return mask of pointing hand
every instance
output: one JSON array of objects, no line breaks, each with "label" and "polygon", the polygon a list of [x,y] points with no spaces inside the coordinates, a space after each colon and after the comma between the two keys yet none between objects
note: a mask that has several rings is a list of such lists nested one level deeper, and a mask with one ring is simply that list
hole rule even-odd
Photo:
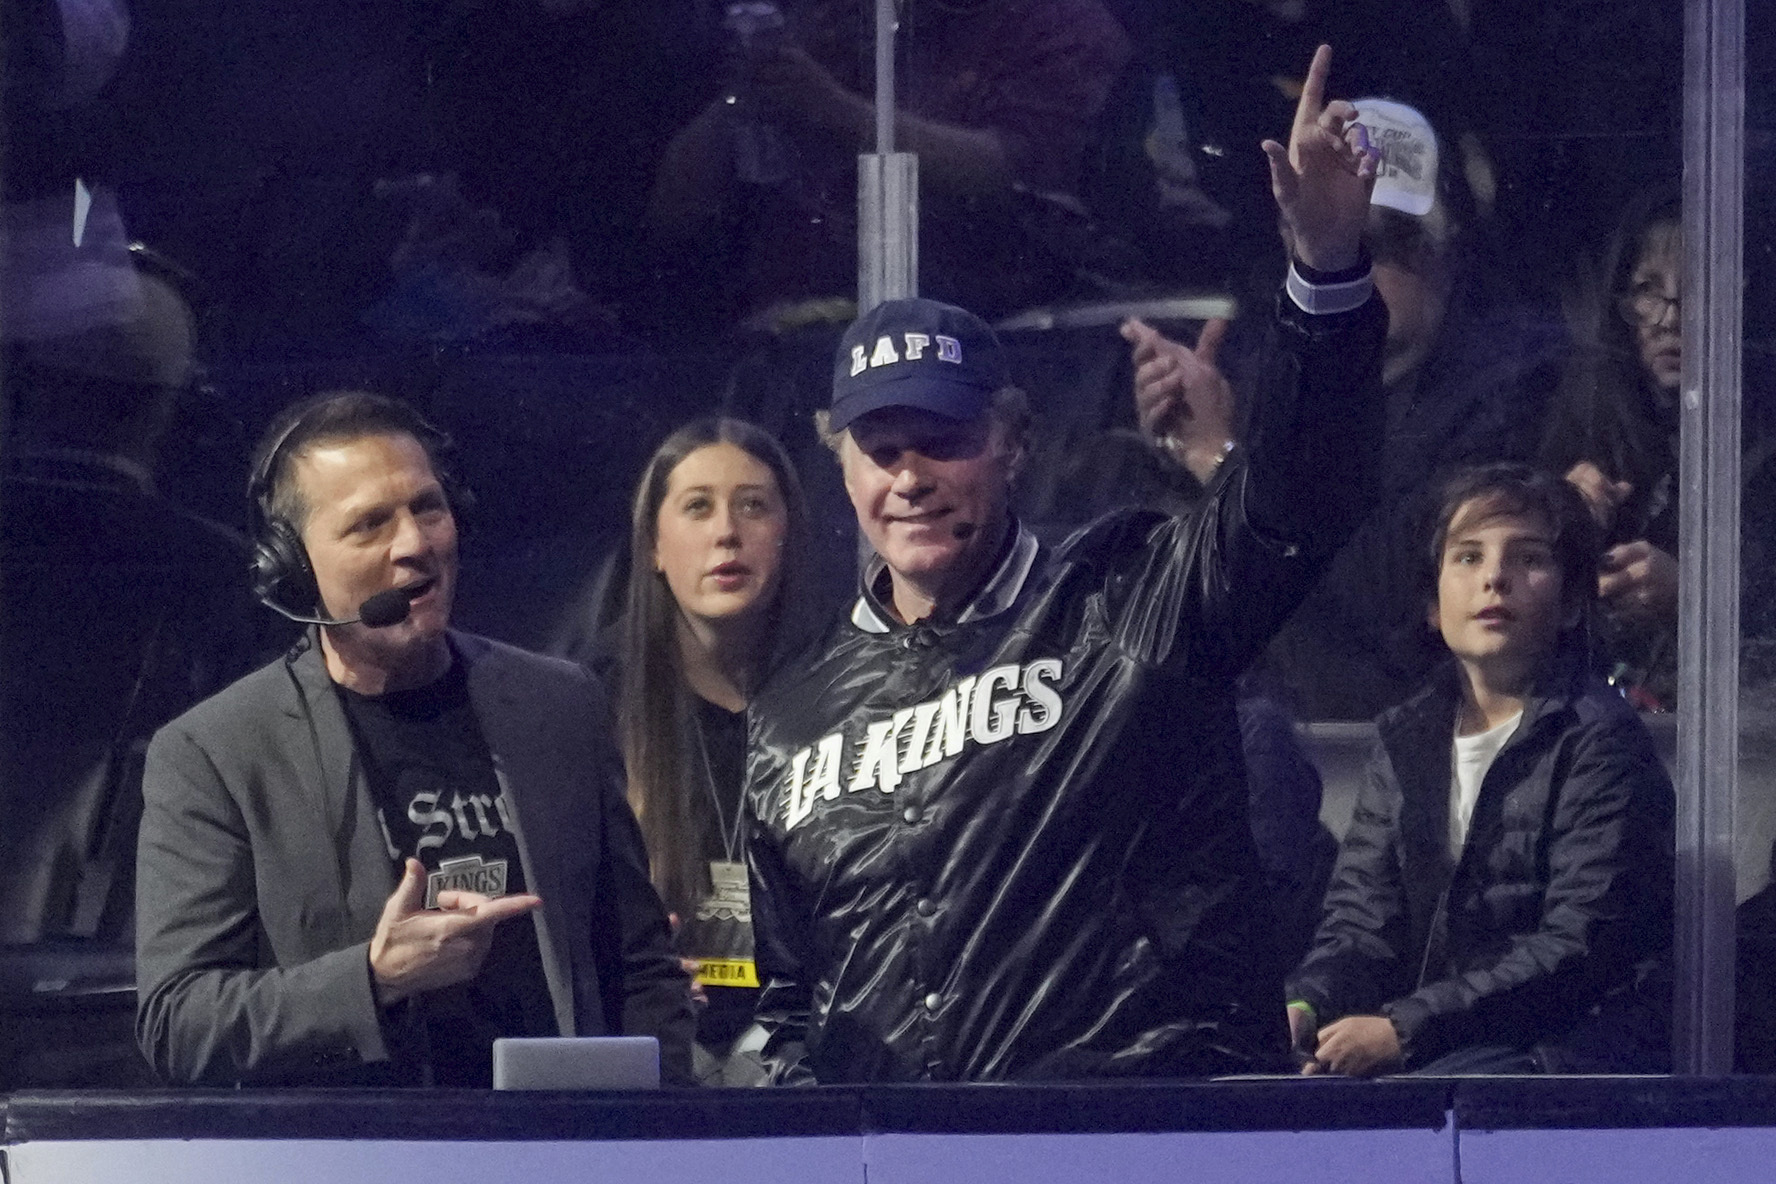
[{"label": "pointing hand", "polygon": [[540,907],[541,898],[527,893],[491,898],[472,892],[447,890],[439,892],[436,910],[424,909],[426,871],[418,859],[406,860],[403,877],[386,902],[370,944],[369,959],[380,1002],[387,1006],[410,996],[468,980],[478,972],[489,950],[497,924]]}]

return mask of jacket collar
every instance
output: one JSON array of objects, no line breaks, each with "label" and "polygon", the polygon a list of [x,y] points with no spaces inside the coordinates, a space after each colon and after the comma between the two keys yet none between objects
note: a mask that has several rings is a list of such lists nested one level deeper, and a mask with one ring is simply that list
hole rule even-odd
[{"label": "jacket collar", "polygon": [[[1039,551],[1037,539],[1014,518],[1012,542],[991,576],[956,616],[955,623],[964,624],[987,619],[1005,612],[1017,601],[1034,567]],[[860,594],[851,613],[852,625],[866,633],[885,634],[905,626],[900,623],[890,606],[891,578],[884,560],[878,555],[873,555],[864,569]]]},{"label": "jacket collar", "polygon": [[353,794],[352,783],[360,774],[349,725],[326,665],[317,626],[309,626],[282,659],[297,694],[285,707],[288,714],[305,722],[318,768],[318,802],[330,835],[337,833]]},{"label": "jacket collar", "polygon": [[[1378,732],[1391,749],[1395,739],[1405,740],[1427,728],[1439,734],[1439,743],[1446,744],[1453,732],[1455,712],[1462,696],[1461,671],[1458,663],[1452,659],[1440,664],[1425,687],[1400,705],[1383,714],[1378,723]],[[1587,684],[1586,662],[1576,646],[1565,645],[1553,657],[1537,676],[1524,706],[1522,720],[1508,747],[1529,736],[1541,721],[1572,706],[1585,692]]]},{"label": "jacket collar", "polygon": [[[576,895],[561,879],[575,863],[558,847],[563,828],[556,826],[546,810],[553,804],[578,801],[582,783],[565,784],[558,748],[544,724],[559,722],[560,708],[485,638],[453,632],[449,637],[456,660],[463,663],[470,700],[513,819],[513,832],[529,891],[543,897],[543,907],[533,915],[541,961],[561,1036],[578,1036],[576,973],[573,960],[556,936],[576,932],[576,918],[570,916],[565,903]],[[596,773],[585,779],[596,784]]]},{"label": "jacket collar", "polygon": [[[1452,771],[1454,726],[1462,693],[1460,668],[1453,659],[1443,664],[1421,691],[1377,720],[1378,735],[1402,791],[1400,826],[1409,864],[1428,859],[1427,867],[1407,870],[1408,879],[1427,874],[1433,883],[1453,865],[1447,847],[1449,792]],[[1587,679],[1581,654],[1564,650],[1540,673],[1524,707],[1521,721],[1497,756],[1495,766],[1511,761],[1547,727],[1564,718],[1585,690]]]},{"label": "jacket collar", "polygon": [[299,770],[286,792],[305,801],[313,812],[316,874],[321,866],[331,866],[341,905],[341,929],[323,939],[324,944],[347,944],[368,939],[396,879],[343,705],[326,668],[316,628],[309,629],[281,660],[292,691],[284,706],[293,734],[289,741],[292,760],[305,751],[310,755],[312,772]]}]

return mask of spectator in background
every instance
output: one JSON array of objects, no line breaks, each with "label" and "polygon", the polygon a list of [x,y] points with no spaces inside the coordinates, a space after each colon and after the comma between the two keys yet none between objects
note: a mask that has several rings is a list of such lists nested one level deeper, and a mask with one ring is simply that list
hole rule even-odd
[{"label": "spectator in background", "polygon": [[6,162],[0,214],[0,338],[8,367],[19,369],[20,413],[32,448],[78,448],[109,453],[113,467],[131,466],[130,478],[146,484],[157,440],[193,370],[194,316],[173,287],[137,269],[113,180],[119,171],[114,82],[130,40],[132,20],[123,0],[5,0],[0,27],[4,31]]},{"label": "spectator in background", "polygon": [[[1256,261],[1275,255],[1274,220],[1263,171],[1250,168],[1242,147],[1288,118],[1298,92],[1299,65],[1319,42],[1335,36],[1340,47],[1340,73],[1354,94],[1408,93],[1451,142],[1462,139],[1474,95],[1463,27],[1450,5],[1409,0],[1366,0],[1362,4],[1309,0],[1105,0],[1132,33],[1140,59],[1177,89],[1185,153],[1202,195],[1229,216],[1224,226],[1181,209],[1182,218],[1158,219],[1165,249],[1179,251],[1179,259],[1164,262],[1186,283],[1219,287],[1244,283]],[[1151,131],[1163,134],[1164,124],[1156,119]]]},{"label": "spectator in background", "polygon": [[678,923],[677,948],[693,960],[707,1004],[699,1015],[693,1074],[705,1084],[751,1085],[764,1079],[756,1048],[736,1048],[751,1022],[759,985],[753,958],[750,900],[740,822],[745,765],[747,704],[805,608],[797,572],[807,546],[807,516],[798,479],[780,445],[765,432],[740,420],[711,418],[693,422],[670,435],[657,449],[638,484],[634,506],[626,613],[621,623],[620,668],[609,681],[618,688],[618,728],[628,770],[629,794],[649,850],[654,882]]},{"label": "spectator in background", "polygon": [[194,373],[194,317],[175,287],[138,269],[116,188],[121,166],[114,80],[132,43],[132,16],[122,0],[6,0],[0,7],[5,143],[0,225],[0,507],[0,814],[0,1014],[18,1017],[39,1009],[46,1022],[11,1023],[0,1047],[0,1078],[20,1087],[133,1086],[147,1083],[126,1015],[103,1002],[132,982],[133,849],[143,748],[155,728],[251,666],[259,637],[239,576],[248,554],[240,533],[189,510],[189,489],[165,480],[164,462],[190,454],[193,432],[171,430]]},{"label": "spectator in background", "polygon": [[571,349],[612,348],[615,319],[610,310],[595,303],[580,287],[568,239],[560,235],[519,255],[520,234],[504,223],[497,208],[472,206],[455,174],[420,174],[376,185],[379,196],[399,199],[412,210],[406,234],[389,259],[393,284],[381,300],[361,317],[365,324],[385,334],[448,342],[552,344]]},{"label": "spectator in background", "polygon": [[[1130,54],[1127,38],[1099,0],[981,0],[977,3],[912,6],[899,32],[896,149],[918,154],[921,183],[921,288],[927,295],[968,305],[989,318],[1054,295],[1067,283],[1063,267],[1045,255],[1020,214],[1028,192],[1074,193],[1095,120]],[[665,254],[707,254],[712,228],[735,234],[734,259],[712,262],[730,288],[736,275],[743,306],[732,312],[766,328],[818,318],[843,321],[850,313],[806,302],[855,298],[857,154],[874,150],[873,29],[854,0],[785,0],[728,5],[732,40],[723,92],[675,137],[662,159],[650,205],[650,224]]]},{"label": "spectator in background", "polygon": [[[1669,185],[1641,193],[1624,213],[1587,294],[1577,305],[1574,349],[1542,446],[1541,463],[1565,475],[1583,493],[1605,535],[1596,641],[1599,670],[1646,710],[1671,710],[1676,702],[1679,499],[1679,397],[1682,367],[1683,240],[1679,194]],[[1741,498],[1741,613],[1743,681],[1768,696],[1776,670],[1776,439],[1766,398],[1769,373],[1754,345],[1746,349]],[[1766,213],[1765,198],[1748,205],[1750,226]],[[1748,330],[1756,322],[1756,302],[1748,299]],[[1748,250],[1760,239],[1748,231]]]},{"label": "spectator in background", "polygon": [[[1398,701],[1420,683],[1437,655],[1423,643],[1421,613],[1409,590],[1415,556],[1409,540],[1422,536],[1428,498],[1438,476],[1462,465],[1533,456],[1565,342],[1559,318],[1524,303],[1499,283],[1463,221],[1472,212],[1451,160],[1428,123],[1415,109],[1383,99],[1358,102],[1385,155],[1364,239],[1390,320],[1383,376],[1387,394],[1385,440],[1380,456],[1381,502],[1335,559],[1326,576],[1273,642],[1264,659],[1271,681],[1284,685],[1299,714],[1316,719],[1363,719]],[[1238,402],[1251,368],[1251,338],[1240,329],[1211,321],[1193,350],[1134,320],[1123,327],[1132,347],[1138,420],[1149,438],[1202,480],[1240,435]]]},{"label": "spectator in background", "polygon": [[1678,398],[1682,361],[1682,235],[1680,203],[1674,190],[1642,194],[1624,216],[1604,256],[1601,275],[1577,333],[1582,346],[1573,355],[1543,447],[1543,462],[1563,474],[1583,493],[1607,541],[1599,589],[1603,607],[1598,624],[1605,672],[1645,707],[1670,709],[1675,701],[1678,513]]},{"label": "spectator in background", "polygon": [[[419,8],[414,18],[425,36],[436,149],[426,167],[436,174],[455,174],[467,212],[492,222],[509,241],[482,262],[481,271],[500,277],[535,312],[544,312],[549,331],[522,330],[523,340],[588,349],[627,343],[592,310],[619,312],[625,327],[651,327],[676,311],[662,306],[640,232],[648,193],[661,152],[675,131],[695,111],[697,63],[708,51],[698,14],[711,6],[703,0],[649,0],[645,3],[614,3],[609,0],[480,0]],[[412,194],[416,222],[435,216],[447,204],[418,189],[424,175],[378,189]],[[579,292],[578,309],[564,303],[570,286]],[[555,300],[534,308],[552,289]]]},{"label": "spectator in background", "polygon": [[1289,1022],[1305,1071],[1364,1076],[1402,1069],[1429,1074],[1666,1071],[1670,1038],[1674,794],[1649,735],[1630,706],[1587,671],[1583,645],[1596,592],[1597,533],[1586,506],[1569,484],[1524,465],[1500,465],[1460,473],[1445,485],[1421,581],[1429,618],[1452,658],[1419,694],[1381,717],[1372,767],[1343,840],[1314,947],[1289,983]]}]

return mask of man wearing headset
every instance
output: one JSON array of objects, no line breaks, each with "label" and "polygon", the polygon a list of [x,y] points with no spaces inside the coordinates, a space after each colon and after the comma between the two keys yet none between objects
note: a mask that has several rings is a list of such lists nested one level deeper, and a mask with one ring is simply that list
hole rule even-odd
[{"label": "man wearing headset", "polygon": [[164,1077],[182,1083],[488,1086],[495,1037],[624,1034],[657,1035],[667,1080],[688,1078],[689,996],[623,792],[622,764],[599,722],[606,714],[601,689],[577,667],[449,629],[459,564],[445,438],[402,403],[350,392],[316,399],[285,412],[260,445],[249,492],[256,517],[255,591],[270,608],[313,627],[287,654],[178,718],[157,733],[147,756],[138,861],[138,1043]]}]

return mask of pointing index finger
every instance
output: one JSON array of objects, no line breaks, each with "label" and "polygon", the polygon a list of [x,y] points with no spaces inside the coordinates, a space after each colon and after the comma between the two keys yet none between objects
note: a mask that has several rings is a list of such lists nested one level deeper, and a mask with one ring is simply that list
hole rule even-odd
[{"label": "pointing index finger", "polygon": [[1230,321],[1222,316],[1207,320],[1200,331],[1195,352],[1200,359],[1213,366],[1230,327]]},{"label": "pointing index finger", "polygon": [[436,902],[439,910],[463,919],[475,926],[499,921],[529,911],[541,904],[540,898],[532,894],[516,894],[493,898],[469,891],[445,890],[439,893]]},{"label": "pointing index finger", "polygon": [[1150,343],[1157,334],[1156,330],[1138,317],[1129,317],[1124,320],[1119,327],[1119,333],[1124,339],[1132,344],[1139,345]]},{"label": "pointing index finger", "polygon": [[1317,48],[1304,83],[1297,110],[1295,120],[1297,126],[1315,124],[1322,109],[1332,58],[1332,51],[1330,45],[1322,44]]},{"label": "pointing index finger", "polygon": [[542,902],[540,898],[531,894],[515,894],[494,899],[475,908],[477,920],[495,924],[529,912],[540,906]]}]

